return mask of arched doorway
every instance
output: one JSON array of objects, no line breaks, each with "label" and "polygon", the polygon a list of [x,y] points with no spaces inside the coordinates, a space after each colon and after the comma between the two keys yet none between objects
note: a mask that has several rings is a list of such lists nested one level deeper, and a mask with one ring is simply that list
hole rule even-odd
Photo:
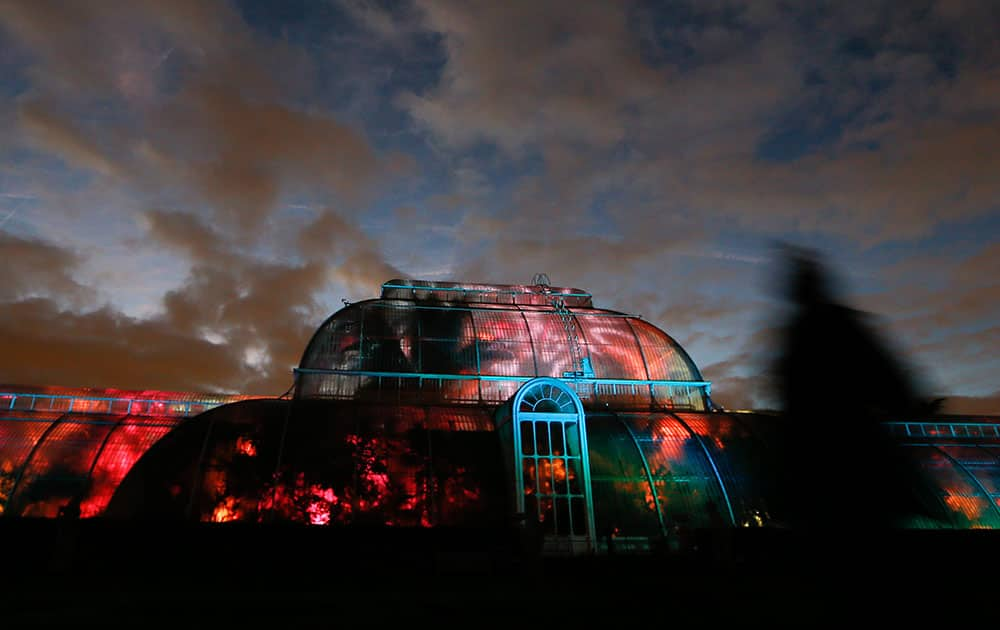
[{"label": "arched doorway", "polygon": [[530,380],[522,386],[512,401],[516,509],[537,526],[543,537],[543,552],[547,554],[573,554],[588,553],[594,550],[594,521],[584,412],[579,397],[564,383],[557,378],[543,377]]}]

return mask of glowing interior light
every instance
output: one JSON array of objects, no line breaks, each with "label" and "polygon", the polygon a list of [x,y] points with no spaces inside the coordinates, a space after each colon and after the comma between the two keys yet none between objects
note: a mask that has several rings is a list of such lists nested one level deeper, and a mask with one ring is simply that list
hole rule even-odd
[{"label": "glowing interior light", "polygon": [[236,501],[234,497],[226,497],[223,501],[214,508],[211,518],[211,522],[220,523],[241,520],[242,512],[238,509]]},{"label": "glowing interior light", "polygon": [[242,436],[240,436],[237,440],[235,447],[238,454],[249,457],[255,457],[257,454],[257,448],[255,443],[252,439]]}]

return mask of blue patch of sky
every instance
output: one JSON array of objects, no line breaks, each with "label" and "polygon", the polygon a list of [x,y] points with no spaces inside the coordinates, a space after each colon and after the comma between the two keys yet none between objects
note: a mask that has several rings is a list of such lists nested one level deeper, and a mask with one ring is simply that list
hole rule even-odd
[{"label": "blue patch of sky", "polygon": [[[756,148],[756,158],[774,162],[791,162],[811,153],[831,147],[841,139],[845,130],[855,124],[883,122],[888,115],[884,113],[870,121],[862,120],[868,105],[892,85],[892,76],[878,75],[868,78],[860,85],[849,85],[853,78],[839,75],[829,67],[812,66],[802,71],[802,99],[786,110],[778,113],[769,128],[762,136]],[[868,60],[876,54],[868,39],[852,36],[839,47],[837,62],[843,62],[845,56]],[[840,83],[849,82],[848,89],[862,89],[865,97],[863,101],[847,111],[841,111],[839,100]],[[868,141],[848,146],[849,151],[874,151],[880,148],[878,141]]]},{"label": "blue patch of sky", "polygon": [[[836,86],[829,84],[822,71],[814,68],[804,71],[803,82],[805,98],[787,110],[778,114],[755,148],[755,154],[758,159],[774,162],[791,162],[811,153],[831,147],[840,140],[844,132],[865,111],[866,101],[846,111],[840,111]],[[888,82],[876,81],[865,86],[869,100],[888,87]],[[877,143],[869,142],[856,146],[856,150],[872,150],[878,148]]]},{"label": "blue patch of sky", "polygon": [[756,157],[767,161],[778,162],[792,162],[815,151],[832,145],[841,137],[847,120],[840,116],[830,116],[828,109],[820,124],[815,119],[818,113],[813,107],[804,106],[784,115],[764,135],[755,149]]},{"label": "blue patch of sky", "polygon": [[16,45],[13,39],[0,28],[0,99],[11,99],[27,91],[30,86],[26,70],[30,67],[29,59],[23,51]]},{"label": "blue patch of sky", "polygon": [[275,38],[287,39],[291,43],[307,47],[319,41],[321,37],[342,28],[348,19],[336,2],[317,2],[313,0],[284,0],[277,2],[266,0],[237,0],[236,6],[246,23],[254,30]]},{"label": "blue patch of sky", "polygon": [[[292,0],[276,3],[259,0],[239,0],[238,5],[245,20],[256,31],[287,42],[306,51],[316,67],[312,92],[324,105],[352,124],[364,129],[373,143],[380,148],[400,148],[413,138],[414,132],[394,103],[396,96],[403,91],[420,92],[437,83],[446,59],[439,34],[407,30],[400,41],[382,41],[343,6],[335,2],[316,2],[312,0]],[[401,5],[387,2],[377,6],[387,13],[401,10]]]},{"label": "blue patch of sky", "polygon": [[[904,18],[916,24],[922,35],[901,44],[899,38],[887,37],[892,28],[883,22],[879,27],[864,32],[849,34],[836,43],[820,65],[803,69],[802,84],[805,98],[794,106],[778,114],[756,148],[756,156],[760,159],[777,162],[791,162],[811,153],[824,150],[838,142],[847,128],[853,124],[863,122],[859,117],[865,110],[864,103],[846,112],[837,107],[839,85],[846,81],[850,89],[861,89],[869,102],[893,84],[891,73],[871,73],[871,77],[859,78],[843,72],[858,65],[872,62],[883,52],[896,56],[912,54],[928,56],[934,66],[936,74],[926,77],[928,81],[953,79],[962,58],[962,46],[957,36],[936,23],[925,8],[914,8]],[[803,37],[818,36],[827,16],[822,10],[798,12],[796,22]],[[880,148],[876,142],[868,142],[847,148],[851,150],[872,151]],[[859,84],[850,84],[855,81],[865,81]],[[688,62],[696,66],[696,59]]]},{"label": "blue patch of sky", "polygon": [[[64,160],[50,153],[24,147],[14,147],[4,155],[4,170],[12,176],[5,177],[5,185],[10,185],[3,191],[8,192],[38,193],[42,195],[51,195],[76,192],[81,191],[97,177],[88,170],[71,168]],[[19,190],[20,185],[30,186],[29,190]]]},{"label": "blue patch of sky", "polygon": [[696,1],[684,1],[664,2],[657,0],[642,0],[632,7],[629,17],[629,26],[638,38],[641,56],[644,62],[654,67],[669,66],[682,71],[692,71],[707,62],[682,34],[703,30],[712,27],[719,27],[753,36],[759,35],[743,18],[744,8],[735,5],[707,7]]},{"label": "blue patch of sky", "polygon": [[[271,37],[280,38],[306,51],[315,65],[311,94],[314,101],[308,105],[331,112],[341,121],[363,131],[368,141],[382,154],[397,151],[411,156],[418,166],[418,177],[410,178],[403,190],[393,189],[370,209],[377,214],[400,205],[419,205],[420,199],[442,192],[446,187],[453,165],[439,154],[424,134],[395,103],[401,92],[422,93],[437,83],[446,59],[439,34],[407,31],[399,41],[382,41],[340,5],[302,0],[276,4],[257,0],[241,0],[239,5],[245,19],[252,28]],[[383,9],[398,9],[398,5],[386,4]]]},{"label": "blue patch of sky", "polygon": [[891,241],[879,246],[876,251],[882,258],[882,264],[903,264],[917,251],[929,256],[936,257],[951,261],[960,261],[975,255],[997,242],[996,235],[1000,233],[1000,202],[996,202],[990,211],[978,217],[960,221],[952,221],[935,229],[932,234],[922,239],[905,241]]},{"label": "blue patch of sky", "polygon": [[932,62],[939,78],[952,79],[956,76],[958,68],[964,57],[961,34],[949,30],[945,24],[940,21],[929,5],[923,6],[914,5],[899,13],[896,19],[904,19],[908,21],[907,30],[919,29],[919,37],[900,38],[896,37],[886,37],[892,30],[890,22],[884,21],[876,28],[846,37],[837,48],[837,52],[845,57],[862,60],[872,60],[880,53],[885,52],[901,55],[926,55]]},{"label": "blue patch of sky", "polygon": [[879,291],[877,272],[881,265],[868,252],[861,249],[849,237],[816,231],[805,233],[754,233],[743,230],[721,230],[715,244],[723,255],[731,255],[733,264],[742,266],[751,279],[745,283],[733,283],[732,290],[745,295],[752,295],[769,302],[779,302],[783,300],[782,289],[785,271],[781,254],[783,247],[787,245],[813,252],[827,265],[832,289],[839,295],[849,297]]},{"label": "blue patch of sky", "polygon": [[351,75],[331,85],[326,94],[338,110],[349,114],[353,111],[354,122],[363,128],[373,143],[380,148],[403,150],[415,149],[424,143],[423,133],[397,104],[399,96],[404,93],[422,94],[438,83],[446,59],[438,38],[414,37],[404,51],[389,46],[365,51],[333,51],[327,63],[332,66],[339,65],[341,54],[351,55],[353,69]]}]

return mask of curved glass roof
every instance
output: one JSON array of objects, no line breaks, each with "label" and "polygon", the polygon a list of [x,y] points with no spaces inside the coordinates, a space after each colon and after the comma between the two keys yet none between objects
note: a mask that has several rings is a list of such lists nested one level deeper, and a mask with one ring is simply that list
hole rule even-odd
[{"label": "curved glass roof", "polygon": [[180,423],[182,419],[168,416],[140,416],[20,410],[8,410],[0,413],[0,513],[34,517],[54,517],[74,498],[79,501],[80,516],[89,517],[102,513],[117,486],[146,450]]},{"label": "curved glass roof", "polygon": [[132,390],[0,385],[0,515],[9,514],[33,517],[54,517],[73,499],[78,500],[81,517],[97,516],[103,512],[115,489],[135,462],[155,443],[185,419],[226,403],[254,397],[152,390]]},{"label": "curved glass roof", "polygon": [[423,402],[503,403],[528,379],[545,375],[574,381],[584,404],[606,403],[618,407],[673,407],[704,410],[707,387],[694,363],[677,342],[660,329],[636,316],[592,307],[590,295],[577,289],[507,285],[462,285],[395,280],[384,285],[382,298],[350,304],[323,323],[307,347],[297,371],[299,397],[365,398],[397,395]]}]

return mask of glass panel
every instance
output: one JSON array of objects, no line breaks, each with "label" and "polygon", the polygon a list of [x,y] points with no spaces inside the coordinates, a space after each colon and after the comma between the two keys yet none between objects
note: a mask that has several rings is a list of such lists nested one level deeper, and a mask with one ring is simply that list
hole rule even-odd
[{"label": "glass panel", "polygon": [[587,523],[584,498],[578,497],[573,497],[570,504],[571,508],[571,515],[574,535],[586,535]]},{"label": "glass panel", "polygon": [[401,344],[401,340],[396,338],[374,338],[366,337],[361,344],[362,360],[362,365],[361,369],[369,371],[390,372],[411,372],[416,371],[415,366]]},{"label": "glass panel", "polygon": [[511,342],[498,340],[489,342],[480,342],[480,365],[481,373],[485,375],[502,376],[535,376],[535,371],[532,347],[528,342]]},{"label": "glass panel", "polygon": [[441,382],[440,395],[443,402],[478,402],[479,398],[479,383],[477,380],[465,379],[460,380],[444,380]]},{"label": "glass panel", "polygon": [[674,385],[653,385],[653,393],[658,404],[670,408],[682,409],[699,411],[705,409],[705,404],[702,389],[694,386]]},{"label": "glass panel", "polygon": [[929,476],[931,482],[935,484],[937,494],[944,506],[953,526],[957,528],[1000,527],[995,514],[991,507],[991,498],[983,495],[982,491],[940,451],[931,447],[915,446],[906,448],[917,457],[922,468]]},{"label": "glass panel", "polygon": [[94,465],[88,494],[81,504],[81,516],[85,518],[100,515],[108,504],[116,488],[138,459],[154,444],[173,429],[180,422],[170,418],[165,418],[155,423],[134,419],[127,420],[113,431]]},{"label": "glass panel", "polygon": [[533,423],[529,421],[520,421],[521,431],[522,453],[526,455],[534,455],[534,445],[535,439],[534,434]]},{"label": "glass panel", "polygon": [[684,355],[678,344],[664,332],[644,321],[630,318],[629,320],[643,349],[651,380],[702,380],[693,365]]},{"label": "glass panel", "polygon": [[564,424],[561,422],[555,422],[550,424],[551,449],[553,455],[565,455],[563,433],[564,435]]},{"label": "glass panel", "polygon": [[542,531],[546,534],[551,534],[555,533],[555,520],[553,498],[539,497],[539,503],[540,519],[542,523]]},{"label": "glass panel", "polygon": [[963,464],[996,464],[997,460],[989,451],[975,446],[953,445],[941,445],[940,449]]},{"label": "glass panel", "polygon": [[534,376],[536,373],[532,347],[525,322],[520,312],[505,310],[475,310],[472,314],[479,343],[480,366],[481,374],[505,376]]},{"label": "glass panel", "polygon": [[525,496],[525,511],[526,517],[530,519],[533,518],[540,523],[540,512],[537,498],[534,494]]},{"label": "glass panel", "polygon": [[568,348],[568,336],[561,319],[557,314],[550,312],[526,312],[525,315],[534,343],[538,367],[538,375],[560,377],[567,371],[571,370],[572,364]]},{"label": "glass panel", "polygon": [[360,369],[360,351],[362,306],[358,305],[343,310],[320,329],[306,351],[302,363],[302,367],[318,369],[331,369],[354,370]]},{"label": "glass panel", "polygon": [[630,426],[645,456],[656,487],[656,501],[650,492],[644,498],[649,509],[654,509],[658,501],[666,527],[692,528],[719,525],[712,522],[713,511],[725,511],[723,496],[711,466],[697,440],[677,420],[662,414],[623,414],[620,419]]},{"label": "glass panel", "polygon": [[646,497],[651,496],[649,483],[638,452],[623,425],[613,414],[588,413],[586,426],[590,457],[591,483],[592,487],[596,536],[606,539],[614,530],[623,536],[657,536],[660,532],[658,519],[654,510],[649,507]]},{"label": "glass panel", "polygon": [[460,339],[473,340],[470,311],[457,309],[423,308],[416,306],[416,315],[418,319],[419,333],[422,339]]},{"label": "glass panel", "polygon": [[553,495],[552,461],[548,458],[542,458],[537,460],[538,472],[538,493],[541,495]]},{"label": "glass panel", "polygon": [[419,371],[431,374],[476,374],[476,359],[475,348],[470,341],[462,340],[433,340],[421,339],[419,353]]},{"label": "glass panel", "polygon": [[536,469],[536,460],[532,459],[524,459],[522,462],[522,470],[525,495],[533,495],[537,494],[537,490],[535,477]]},{"label": "glass panel", "polygon": [[556,525],[556,532],[560,535],[568,535],[571,533],[570,524],[569,503],[567,498],[560,497],[555,499],[556,513],[555,511]]},{"label": "glass panel", "polygon": [[581,460],[575,457],[567,460],[567,469],[568,491],[570,494],[579,495],[583,493],[582,484]]},{"label": "glass panel", "polygon": [[95,418],[89,418],[84,423],[73,419],[61,421],[48,435],[38,447],[24,472],[14,500],[20,515],[34,517],[56,517],[60,509],[75,497],[83,498],[87,488],[87,478],[94,458],[104,439],[113,426],[114,420],[101,421]]},{"label": "glass panel", "polygon": [[552,460],[553,471],[553,475],[555,483],[555,493],[564,495],[569,494],[567,474],[567,460],[563,458],[556,458]]},{"label": "glass panel", "polygon": [[549,432],[548,423],[544,421],[535,421],[536,429],[536,442],[537,446],[536,451],[538,455],[547,455],[550,453],[549,438]]},{"label": "glass panel", "polygon": [[505,402],[515,395],[523,383],[520,381],[513,380],[509,381],[485,381],[481,383],[482,400],[486,402],[501,403]]},{"label": "glass panel", "polygon": [[577,322],[582,329],[582,334],[589,347],[594,373],[599,378],[629,379],[646,380],[648,377],[636,338],[628,324],[627,320],[623,318],[584,314],[575,312]]},{"label": "glass panel", "polygon": [[425,424],[427,429],[433,429],[453,431],[493,431],[494,423],[491,413],[487,409],[465,408],[453,408],[421,407],[411,409],[409,413],[414,414],[419,413],[426,416]]},{"label": "glass panel", "polygon": [[[719,414],[703,414],[677,413],[679,417],[698,435],[711,455],[720,474],[724,480],[738,526],[762,526],[771,518],[764,500],[767,491],[765,481],[774,473],[765,468],[772,460],[761,455],[765,448],[764,444],[749,433],[745,427],[730,416]],[[728,521],[729,515],[725,505],[721,503],[717,506]]]},{"label": "glass panel", "polygon": [[3,515],[16,479],[25,460],[47,428],[51,425],[51,421],[41,422],[34,422],[8,418],[0,419],[0,515]]}]

